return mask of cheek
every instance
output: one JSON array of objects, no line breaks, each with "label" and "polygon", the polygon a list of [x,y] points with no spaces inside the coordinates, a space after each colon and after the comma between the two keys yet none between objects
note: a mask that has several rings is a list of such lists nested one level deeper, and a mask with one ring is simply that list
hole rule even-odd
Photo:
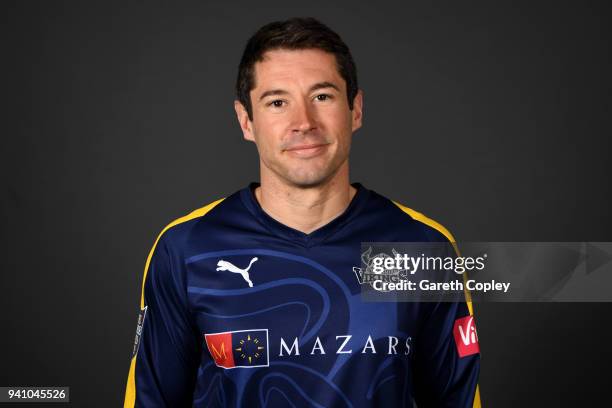
[{"label": "cheek", "polygon": [[352,118],[351,111],[343,107],[338,107],[325,112],[325,120],[323,121],[324,125],[327,129],[335,134],[338,139],[342,139],[341,142],[350,137],[352,130]]},{"label": "cheek", "polygon": [[342,126],[346,126],[346,122],[352,117],[351,112],[348,108],[348,106],[345,101],[340,100],[330,105],[322,106],[319,108],[319,112],[320,116],[326,118],[326,121],[330,123],[334,123],[336,127]]},{"label": "cheek", "polygon": [[260,150],[275,150],[278,145],[282,142],[282,138],[285,133],[286,124],[279,118],[261,116],[253,125],[254,136]]}]

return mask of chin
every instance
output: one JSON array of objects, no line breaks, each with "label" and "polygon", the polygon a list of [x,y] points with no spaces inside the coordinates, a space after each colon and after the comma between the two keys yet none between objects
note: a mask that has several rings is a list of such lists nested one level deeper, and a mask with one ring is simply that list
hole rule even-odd
[{"label": "chin", "polygon": [[340,168],[343,161],[337,160],[323,162],[319,160],[319,163],[311,162],[307,164],[303,163],[296,165],[294,163],[276,166],[274,172],[291,185],[300,188],[310,188],[323,185],[335,176]]},{"label": "chin", "polygon": [[319,186],[324,184],[333,177],[335,172],[331,171],[312,171],[308,172],[290,172],[286,174],[285,179],[295,186],[301,188],[310,188]]}]

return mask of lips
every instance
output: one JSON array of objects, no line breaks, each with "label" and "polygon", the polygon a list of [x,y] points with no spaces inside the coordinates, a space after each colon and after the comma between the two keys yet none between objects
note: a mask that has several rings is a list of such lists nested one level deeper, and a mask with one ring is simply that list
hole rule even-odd
[{"label": "lips", "polygon": [[320,154],[327,148],[328,144],[305,144],[301,145],[293,146],[284,150],[294,156],[303,158],[307,158],[316,156]]},{"label": "lips", "polygon": [[306,144],[302,145],[294,146],[285,150],[289,151],[305,150],[314,149],[323,146],[327,145],[325,144]]}]

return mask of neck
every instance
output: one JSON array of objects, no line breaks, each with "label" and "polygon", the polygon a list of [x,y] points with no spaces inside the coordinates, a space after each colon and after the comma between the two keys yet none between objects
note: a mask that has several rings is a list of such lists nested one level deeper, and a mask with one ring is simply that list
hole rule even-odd
[{"label": "neck", "polygon": [[347,161],[330,180],[320,185],[306,188],[290,185],[282,181],[276,176],[261,173],[261,186],[255,190],[255,195],[263,210],[273,218],[283,224],[307,234],[325,225],[345,211],[355,194],[357,190],[349,184],[348,163]]}]

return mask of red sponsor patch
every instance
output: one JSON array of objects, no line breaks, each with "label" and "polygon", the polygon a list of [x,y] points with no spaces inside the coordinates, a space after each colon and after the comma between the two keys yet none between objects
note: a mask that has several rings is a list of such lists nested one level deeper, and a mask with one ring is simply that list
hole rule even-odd
[{"label": "red sponsor patch", "polygon": [[268,329],[252,329],[248,330],[242,330],[208,334],[204,334],[207,347],[212,358],[217,366],[229,369],[239,367],[245,368],[264,367],[269,366],[268,333]]},{"label": "red sponsor patch", "polygon": [[231,331],[226,333],[212,334],[205,334],[205,339],[208,349],[216,364],[218,366],[226,368],[231,368],[235,367],[232,349],[232,335]]},{"label": "red sponsor patch", "polygon": [[480,352],[477,334],[473,316],[466,316],[455,321],[453,329],[453,333],[459,356],[463,357],[478,353]]}]

